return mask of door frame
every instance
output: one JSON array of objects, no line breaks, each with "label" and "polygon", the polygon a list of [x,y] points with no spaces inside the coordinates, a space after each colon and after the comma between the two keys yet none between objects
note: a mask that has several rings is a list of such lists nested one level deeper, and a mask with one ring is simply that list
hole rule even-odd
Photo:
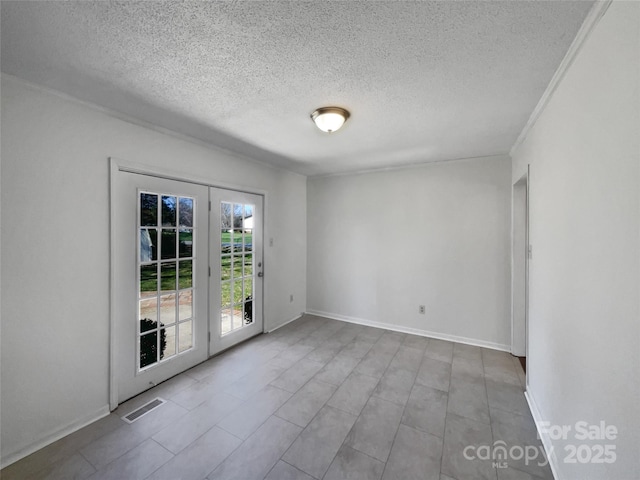
[{"label": "door frame", "polygon": [[[529,357],[529,281],[530,241],[529,237],[530,227],[529,215],[530,176],[529,167],[527,172],[512,185],[512,243],[511,250],[512,254],[511,263],[512,274],[511,351],[513,355]],[[530,362],[526,362],[528,371]]]},{"label": "door frame", "polygon": [[[109,410],[114,411],[118,405],[117,352],[117,322],[115,316],[116,289],[114,287],[117,281],[116,276],[116,231],[115,204],[120,172],[139,174],[200,185],[255,194],[263,196],[263,238],[267,238],[268,200],[267,190],[221,181],[215,178],[201,175],[196,176],[165,168],[127,161],[113,157],[109,157],[109,252],[109,389]],[[263,331],[265,331],[266,319],[264,313],[264,301],[266,297],[267,283],[263,281]],[[266,268],[268,261],[267,250],[263,248],[263,263]]]}]

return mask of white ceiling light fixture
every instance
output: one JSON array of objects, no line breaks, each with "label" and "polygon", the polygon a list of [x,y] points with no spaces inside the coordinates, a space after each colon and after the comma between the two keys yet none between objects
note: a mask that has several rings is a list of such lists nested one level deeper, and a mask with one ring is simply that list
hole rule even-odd
[{"label": "white ceiling light fixture", "polygon": [[350,113],[346,110],[340,107],[323,107],[314,111],[310,116],[318,128],[324,132],[331,133],[336,131],[341,128],[346,121],[350,117]]}]

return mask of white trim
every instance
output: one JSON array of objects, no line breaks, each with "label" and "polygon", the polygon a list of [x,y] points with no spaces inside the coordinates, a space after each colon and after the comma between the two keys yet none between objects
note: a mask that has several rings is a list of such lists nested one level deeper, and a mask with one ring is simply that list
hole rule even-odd
[{"label": "white trim", "polygon": [[[62,99],[127,123],[194,144],[201,146],[216,152],[238,158],[253,164],[271,169],[280,170],[303,176],[307,176],[293,169],[296,166],[288,167],[264,161],[220,146],[214,143],[185,133],[181,133],[166,127],[163,127],[150,122],[86,100],[81,99],[56,89],[39,84],[8,73],[2,72],[0,76],[24,85],[30,88]],[[272,152],[267,152],[272,154],[283,161],[292,162],[292,160]],[[252,145],[250,145],[256,148],[261,148]]]},{"label": "white trim", "polygon": [[536,425],[536,429],[539,437],[545,450],[553,476],[554,479],[559,479],[558,470],[558,460],[550,438],[547,431],[542,432],[538,426],[545,421],[529,389],[527,388],[524,393],[531,413],[534,421]]},{"label": "white trim", "polygon": [[529,331],[530,327],[530,277],[531,259],[529,256],[531,236],[530,234],[531,228],[530,216],[531,194],[531,165],[527,163],[526,182],[526,197],[525,201],[526,205],[525,210],[526,214],[525,223],[526,232],[525,267],[525,283],[526,287],[525,294],[525,358],[528,363],[525,373],[525,389],[529,388],[530,375],[531,371],[530,352],[530,336]]},{"label": "white trim", "polygon": [[[511,197],[511,234],[510,238],[511,242],[510,255],[511,267],[510,271],[511,279],[510,285],[511,293],[510,299],[511,309],[511,353],[515,356],[527,356],[527,350],[528,336],[527,332],[528,326],[528,271],[529,219],[528,212],[529,204],[528,200],[529,192],[529,178],[528,171],[516,181],[512,182]],[[525,188],[524,231],[525,259],[523,272],[516,272],[516,263],[523,259],[515,257],[515,245],[514,240],[517,232],[515,228],[516,212],[515,202],[517,195],[517,188]],[[524,285],[524,320],[525,332],[524,353],[513,346],[517,341],[514,335],[515,328],[516,306],[514,299],[515,291],[514,285],[516,277],[516,273],[523,273],[525,278]],[[514,350],[518,350],[518,353],[514,353]]]},{"label": "white trim", "polygon": [[248,186],[225,182],[211,177],[204,177],[200,175],[190,175],[180,171],[133,162],[126,161],[115,157],[109,157],[110,162],[115,163],[117,171],[157,177],[165,179],[178,181],[211,187],[265,196],[268,194],[266,190]]},{"label": "white trim", "polygon": [[110,158],[109,161],[110,174],[109,183],[109,230],[110,234],[109,241],[110,256],[109,263],[109,343],[109,408],[114,411],[118,405],[118,387],[116,369],[116,323],[114,306],[116,301],[115,288],[116,281],[115,274],[115,262],[116,256],[115,247],[116,243],[115,220],[115,209],[114,204],[116,196],[116,188],[115,186],[119,169],[118,164],[114,159]]},{"label": "white trim", "polygon": [[109,406],[105,405],[96,411],[78,420],[71,422],[62,428],[56,430],[44,436],[43,439],[30,444],[7,456],[1,459],[0,470],[55,442],[110,414]]},{"label": "white trim", "polygon": [[304,312],[303,312],[298,315],[288,320],[287,320],[280,324],[268,330],[265,330],[265,333],[271,333],[284,326],[292,322],[301,318],[304,314]]},{"label": "white trim", "polygon": [[488,341],[435,332],[392,324],[374,321],[366,319],[356,318],[328,312],[317,311],[310,309],[306,313],[341,321],[399,332],[459,343],[503,351],[510,352],[510,345],[497,343]]},{"label": "white trim", "polygon": [[510,156],[513,157],[517,149],[524,141],[528,134],[544,111],[572,63],[578,55],[589,36],[605,13],[613,0],[599,0],[594,3],[577,34],[543,94],[530,116],[526,124],[510,150]]},{"label": "white trim", "polygon": [[391,172],[400,170],[424,168],[435,165],[472,161],[475,162],[486,160],[492,160],[510,158],[509,152],[487,155],[471,157],[437,159],[437,160],[417,162],[385,167],[380,167],[342,172],[314,174],[307,175],[308,178],[324,178],[331,177],[354,176],[376,173]]}]

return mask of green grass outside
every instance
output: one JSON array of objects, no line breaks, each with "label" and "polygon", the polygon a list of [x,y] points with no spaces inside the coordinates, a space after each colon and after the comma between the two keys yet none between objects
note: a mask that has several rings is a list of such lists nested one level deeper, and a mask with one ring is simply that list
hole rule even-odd
[{"label": "green grass outside", "polygon": [[[158,285],[157,264],[145,265],[140,267],[140,292],[156,292]],[[176,290],[176,262],[161,263],[161,268],[160,291]],[[183,289],[192,287],[192,260],[179,262],[178,281],[178,285],[179,289]]]},{"label": "green grass outside", "polygon": [[[222,308],[228,308],[230,305],[242,303],[247,296],[252,296],[253,292],[252,293],[253,280],[250,278],[243,280],[226,281],[221,283],[221,304]],[[231,297],[232,291],[232,282],[233,284],[233,302]],[[244,295],[242,290],[243,282],[245,286]]]},{"label": "green grass outside", "polygon": [[[240,303],[247,297],[253,294],[251,277],[253,273],[252,254],[234,255],[232,265],[232,256],[221,257],[221,301],[223,306]],[[157,264],[140,266],[140,292],[155,293],[158,289]],[[161,263],[160,291],[176,290],[176,262]],[[192,288],[192,260],[179,262],[178,281],[179,289]],[[231,296],[231,280],[233,276],[233,303]],[[242,290],[243,281],[245,285],[245,293]],[[241,280],[244,275],[245,279]]]},{"label": "green grass outside", "polygon": [[[221,257],[221,297],[222,307],[243,302],[245,298],[253,294],[252,289],[252,279],[248,278],[242,281],[242,277],[251,277],[253,273],[252,253],[233,252],[236,254]],[[158,289],[157,264],[140,266],[140,292],[155,293]],[[161,264],[160,291],[176,290],[176,262],[168,262]],[[178,289],[192,288],[192,260],[179,262],[178,281]],[[252,234],[237,232],[221,232],[221,243],[243,244],[243,238],[245,244],[252,243]],[[179,232],[180,241],[192,240],[192,232]],[[233,300],[231,283],[233,277]],[[245,284],[245,290],[243,294],[243,284]]]},{"label": "green grass outside", "polygon": [[[221,257],[221,305],[224,307],[233,304],[241,303],[245,298],[252,294],[252,281],[251,277],[253,273],[252,254],[249,253],[244,255],[225,256]],[[242,287],[243,283],[242,278],[244,276],[245,292],[243,296]],[[232,290],[230,282],[233,278],[233,300],[231,297]]]},{"label": "green grass outside", "polygon": [[[232,238],[232,233],[225,231],[221,233],[221,243],[237,243],[242,244],[243,238],[243,234],[240,232],[233,232],[233,241]],[[252,234],[248,233],[244,233],[244,239],[245,244],[252,244]]]},{"label": "green grass outside", "polygon": [[[243,256],[240,254],[225,256],[221,257],[221,280],[223,281],[231,279],[232,272],[235,279],[244,276],[251,276],[253,272],[252,259],[252,253],[244,254],[244,266],[242,260]],[[233,265],[232,262],[232,257],[233,259]]]}]

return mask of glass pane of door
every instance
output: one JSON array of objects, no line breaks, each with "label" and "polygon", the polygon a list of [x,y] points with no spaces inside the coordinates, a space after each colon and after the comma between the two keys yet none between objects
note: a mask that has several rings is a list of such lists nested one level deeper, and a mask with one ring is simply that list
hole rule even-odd
[{"label": "glass pane of door", "polygon": [[138,243],[139,273],[138,318],[139,328],[137,345],[138,351],[138,371],[170,359],[178,354],[189,350],[193,346],[192,305],[194,278],[194,219],[195,199],[191,197],[176,196],[155,192],[141,191],[139,195],[139,239]]},{"label": "glass pane of door", "polygon": [[254,275],[252,247],[253,227],[253,216],[256,206],[252,204],[233,203],[224,200],[220,204],[220,240],[219,263],[221,275],[220,280],[220,288],[221,294],[219,314],[220,320],[220,334],[224,335],[254,323],[253,308],[253,295]]}]

